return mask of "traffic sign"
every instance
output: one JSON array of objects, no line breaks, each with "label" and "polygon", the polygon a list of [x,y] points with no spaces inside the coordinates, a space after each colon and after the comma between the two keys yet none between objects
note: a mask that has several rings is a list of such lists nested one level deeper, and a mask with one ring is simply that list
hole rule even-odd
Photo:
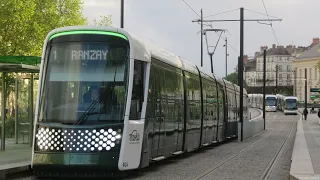
[{"label": "traffic sign", "polygon": [[310,92],[320,92],[320,88],[310,88]]}]

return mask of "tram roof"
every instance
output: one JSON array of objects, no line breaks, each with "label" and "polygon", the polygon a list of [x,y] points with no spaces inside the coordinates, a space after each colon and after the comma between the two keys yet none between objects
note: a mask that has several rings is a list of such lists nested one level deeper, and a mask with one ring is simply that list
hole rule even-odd
[{"label": "tram roof", "polygon": [[288,96],[284,97],[285,101],[287,99],[294,99],[298,100],[298,98],[294,96]]},{"label": "tram roof", "polygon": [[[66,27],[58,28],[53,30],[47,35],[45,43],[48,41],[51,36],[55,34],[60,32],[71,31],[79,30],[79,31],[83,30],[90,31],[88,30],[97,31],[104,31],[115,32],[123,35],[128,38],[130,45],[135,50],[131,51],[130,58],[138,59],[147,62],[151,62],[151,57],[155,58],[163,62],[184,70],[194,74],[198,74],[197,68],[202,72],[207,75],[213,78],[213,75],[217,81],[222,82],[222,79],[218,77],[218,76],[207,71],[203,68],[197,66],[184,58],[178,56],[168,51],[163,48],[157,46],[153,43],[149,41],[145,38],[141,38],[123,29],[119,28],[110,27],[102,26],[70,26]],[[227,84],[231,84],[233,83],[223,80]],[[236,88],[239,92],[239,86],[235,85]],[[244,88],[244,93],[248,93],[247,92]]]},{"label": "tram roof", "polygon": [[277,98],[277,96],[272,94],[267,94],[264,96],[269,97],[273,97]]}]

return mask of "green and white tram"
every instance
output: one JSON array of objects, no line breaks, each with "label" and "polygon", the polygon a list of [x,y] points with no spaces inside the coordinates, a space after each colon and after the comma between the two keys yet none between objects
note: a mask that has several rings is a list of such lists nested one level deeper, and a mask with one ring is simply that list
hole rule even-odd
[{"label": "green and white tram", "polygon": [[[50,32],[45,40],[41,62],[38,96],[36,101],[35,120],[32,159],[32,168],[37,176],[78,176],[90,175],[101,176],[113,174],[117,172],[146,167],[149,163],[180,154],[196,150],[204,146],[227,140],[228,138],[237,137],[237,127],[239,120],[239,87],[199,68],[185,60],[134,37],[125,30],[108,27],[97,27],[76,26],[56,29]],[[244,88],[244,118],[248,118],[247,93]]]}]

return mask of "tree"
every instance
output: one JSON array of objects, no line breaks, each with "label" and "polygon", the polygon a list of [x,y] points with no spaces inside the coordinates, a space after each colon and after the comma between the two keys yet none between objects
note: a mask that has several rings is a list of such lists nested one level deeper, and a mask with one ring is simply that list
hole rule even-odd
[{"label": "tree", "polygon": [[[225,80],[230,81],[230,82],[239,86],[238,81],[238,73],[237,72],[233,72],[233,73],[226,75],[228,76],[224,78]],[[246,82],[244,81],[243,80],[244,86],[242,87],[246,88],[247,86]]]},{"label": "tree", "polygon": [[53,29],[64,26],[83,25],[87,23],[87,19],[82,14],[82,0],[4,0],[0,0],[0,55],[13,55],[36,56],[41,56],[43,45],[43,41],[48,33]]},{"label": "tree", "polygon": [[95,18],[93,21],[93,25],[100,26],[112,26],[112,22],[111,15],[106,15],[108,16],[100,16],[101,20],[98,22]]}]

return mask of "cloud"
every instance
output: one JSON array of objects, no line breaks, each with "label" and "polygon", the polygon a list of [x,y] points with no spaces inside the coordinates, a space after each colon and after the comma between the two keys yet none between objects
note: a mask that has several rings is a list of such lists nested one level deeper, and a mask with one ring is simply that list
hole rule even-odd
[{"label": "cloud", "polygon": [[[196,34],[200,29],[199,25],[190,21],[199,18],[182,0],[173,1],[169,0],[154,1],[152,0],[125,0],[124,28],[129,31],[149,40],[159,46],[167,49],[174,54],[184,57],[195,64],[200,65],[200,36]],[[312,38],[319,36],[320,23],[316,23],[320,13],[318,9],[320,2],[319,0],[264,0],[266,6],[269,14],[283,19],[282,22],[273,22],[273,28],[281,45],[288,45],[294,43],[294,45],[303,46],[310,45]],[[243,7],[246,9],[253,10],[261,13],[265,13],[262,1],[246,0],[237,1],[233,0],[224,0],[219,2],[208,0],[186,0],[193,9],[199,13],[202,7],[205,16]],[[246,22],[244,27],[245,29],[244,53],[253,55],[255,51],[259,51],[260,46],[266,45],[270,47],[276,43],[272,30],[270,26],[253,22]],[[84,0],[84,15],[90,19],[97,18],[101,15],[112,15],[113,26],[120,27],[120,0]],[[228,37],[228,41],[236,50],[235,52],[230,46],[228,49],[228,73],[233,72],[237,62],[240,41],[239,32],[240,27],[238,22],[224,22],[222,23],[213,23],[213,28],[218,28],[227,29],[229,33],[224,33],[222,37]],[[213,58],[214,66],[214,70],[220,77],[225,75],[225,57],[224,38],[219,43]],[[209,17],[206,19],[239,19],[239,10],[215,16]],[[245,10],[245,18],[259,18],[268,19],[266,16]],[[210,63],[206,48],[205,39],[204,42],[204,67],[210,71]],[[215,45],[219,36],[213,32],[208,35],[208,40],[210,45]]]},{"label": "cloud", "polygon": [[119,1],[115,0],[84,0],[84,4],[85,8],[98,8],[96,7],[102,8],[100,7],[106,8],[117,9],[119,6]]}]

